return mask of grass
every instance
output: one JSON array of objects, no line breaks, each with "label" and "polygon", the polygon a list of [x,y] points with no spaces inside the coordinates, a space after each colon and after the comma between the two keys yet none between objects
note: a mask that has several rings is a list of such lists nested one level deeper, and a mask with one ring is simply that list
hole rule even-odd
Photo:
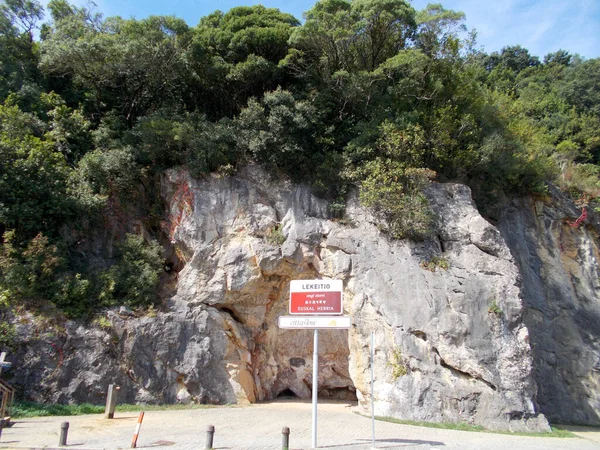
[{"label": "grass", "polygon": [[[105,405],[93,405],[88,403],[73,405],[51,404],[44,404],[23,401],[21,402],[15,402],[11,410],[11,414],[13,418],[25,418],[47,416],[68,416],[88,414],[103,414],[105,411]],[[175,410],[202,409],[213,407],[213,405],[203,405],[193,404],[185,405],[181,404],[169,405],[143,405],[121,404],[116,406],[116,412],[123,412],[150,411]]]},{"label": "grass", "polygon": [[375,419],[382,421],[407,425],[426,427],[431,428],[446,429],[462,431],[487,433],[534,437],[574,438],[578,436],[567,430],[552,426],[551,427],[551,432],[516,432],[489,430],[479,425],[471,425],[464,423],[439,423],[419,421],[406,420],[385,416],[376,416]]},{"label": "grass", "polygon": [[95,414],[104,412],[104,406],[92,405],[88,403],[84,404],[74,405],[48,404],[41,404],[33,402],[15,402],[11,410],[11,414],[13,418],[25,418],[43,416],[67,416],[87,414]]}]

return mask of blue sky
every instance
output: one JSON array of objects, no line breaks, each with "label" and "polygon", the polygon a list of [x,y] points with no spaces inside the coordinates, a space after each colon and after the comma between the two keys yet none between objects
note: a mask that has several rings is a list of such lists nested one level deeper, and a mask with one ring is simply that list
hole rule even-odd
[{"label": "blue sky", "polygon": [[[577,53],[586,58],[600,58],[600,0],[441,0],[442,5],[446,8],[464,12],[466,16],[466,24],[469,29],[475,29],[478,34],[478,44],[488,52],[499,51],[503,46],[519,44],[528,49],[532,54],[542,57],[547,53],[562,49]],[[152,15],[174,15],[184,19],[190,25],[196,25],[200,18],[218,9],[225,11],[235,6],[258,4],[278,8],[301,19],[303,12],[314,6],[315,0],[265,0],[261,1],[241,0],[225,0],[217,2],[201,0],[93,0],[97,5],[97,10],[106,16],[119,15],[125,18],[133,17],[139,19]],[[429,2],[425,0],[413,0],[412,5],[417,9],[423,9]],[[88,4],[87,0],[69,0],[73,3],[81,5]]]}]

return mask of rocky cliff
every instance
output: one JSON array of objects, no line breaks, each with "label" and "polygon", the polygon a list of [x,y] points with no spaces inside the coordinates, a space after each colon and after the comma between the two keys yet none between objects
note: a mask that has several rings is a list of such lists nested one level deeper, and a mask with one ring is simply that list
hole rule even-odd
[{"label": "rocky cliff", "polygon": [[557,189],[551,189],[551,198],[514,201],[505,211],[499,227],[515,258],[523,278],[522,292],[525,308],[524,322],[529,329],[534,359],[534,377],[538,385],[538,402],[542,411],[554,422],[600,425],[600,245],[597,213],[590,211],[587,219],[579,226],[573,226],[581,211]]},{"label": "rocky cliff", "polygon": [[[479,215],[465,186],[454,184],[434,184],[427,192],[438,218],[438,235],[427,242],[391,241],[379,232],[370,215],[351,199],[343,222],[329,220],[328,204],[312,196],[308,188],[270,179],[261,168],[250,166],[236,177],[192,179],[184,171],[169,171],[161,185],[168,210],[163,227],[180,262],[176,293],[157,317],[135,317],[108,310],[104,327],[85,328],[78,323],[44,324],[23,314],[18,333],[30,340],[19,350],[14,379],[26,396],[40,400],[101,402],[108,383],[121,385],[121,401],[230,403],[269,400],[286,394],[308,399],[312,388],[312,331],[279,330],[276,317],[287,314],[290,279],[336,278],[344,280],[344,310],[353,320],[351,330],[320,332],[319,396],[359,400],[365,406],[370,399],[369,337],[375,332],[375,413],[416,420],[467,422],[497,429],[546,430],[549,425],[536,404],[537,381],[541,388],[540,401],[549,413],[559,400],[549,399],[557,381],[542,381],[549,368],[535,365],[533,355],[549,367],[563,365],[574,381],[583,374],[581,389],[566,390],[561,401],[573,401],[595,391],[594,326],[591,306],[568,320],[572,327],[544,326],[554,308],[526,309],[523,301],[532,307],[542,286],[547,297],[564,287],[562,278],[544,287],[543,260],[531,257],[546,247],[534,237],[543,229],[541,218],[528,216],[527,205],[517,205],[501,224],[504,235]],[[568,285],[577,289],[590,305],[598,298],[598,282],[580,281],[597,273],[597,246],[584,273],[568,271]],[[557,333],[568,328],[586,345],[561,346]],[[575,362],[567,358],[576,346],[587,359]],[[532,328],[539,334],[530,338]]]}]

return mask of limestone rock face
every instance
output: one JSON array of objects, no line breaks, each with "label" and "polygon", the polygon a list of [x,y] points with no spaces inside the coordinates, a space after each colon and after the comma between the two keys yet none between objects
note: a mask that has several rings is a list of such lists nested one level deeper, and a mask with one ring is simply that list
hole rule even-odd
[{"label": "limestone rock face", "polygon": [[[312,389],[312,330],[279,330],[276,318],[288,314],[289,280],[328,278],[344,280],[344,313],[352,317],[351,330],[320,331],[319,360],[319,396],[341,399],[358,399],[361,406],[369,405],[371,389],[369,351],[371,332],[375,340],[374,385],[376,414],[416,420],[467,422],[497,429],[547,431],[547,420],[538,411],[529,333],[523,321],[522,278],[501,233],[478,214],[467,187],[455,184],[434,184],[427,193],[439,219],[437,237],[421,243],[390,240],[378,230],[371,216],[351,199],[344,223],[329,220],[328,204],[312,196],[308,188],[270,179],[262,169],[251,165],[236,177],[191,179],[185,171],[168,171],[161,187],[169,209],[164,227],[183,268],[178,274],[177,294],[168,302],[169,311],[154,318],[134,318],[109,311],[110,330],[90,329],[70,322],[60,333],[64,360],[58,365],[56,352],[42,340],[22,351],[16,375],[28,376],[23,386],[43,386],[43,394],[36,397],[57,400],[94,400],[112,381],[122,386],[120,397],[128,401],[233,403],[266,400],[289,394],[308,399]],[[47,352],[51,362],[33,359],[39,351]]]},{"label": "limestone rock face", "polygon": [[590,210],[587,220],[579,227],[570,226],[582,211],[555,189],[551,189],[551,198],[544,201],[516,201],[506,210],[499,227],[515,257],[523,278],[523,297],[526,308],[524,321],[530,332],[535,364],[534,376],[539,390],[537,398],[541,411],[553,421],[561,423],[583,423],[593,425],[600,425],[600,244],[597,214]]},{"label": "limestone rock face", "polygon": [[222,362],[227,350],[229,339],[225,331],[223,317],[214,311],[198,309],[194,311],[177,311],[152,318],[135,318],[120,315],[115,311],[106,312],[111,325],[103,328],[89,327],[70,321],[63,324],[45,324],[30,315],[21,315],[17,329],[21,344],[12,358],[17,361],[12,380],[25,399],[57,403],[87,402],[104,403],[108,384],[115,383],[121,387],[118,396],[120,402],[135,403],[170,403],[195,401],[206,403],[235,403],[237,399],[227,371]]},{"label": "limestone rock face", "polygon": [[[351,331],[321,332],[320,392],[339,397],[353,393],[364,403],[370,394],[369,339],[372,331],[376,340],[375,385],[376,413],[420,420],[472,422],[495,428],[526,429],[547,429],[547,423],[536,409],[529,332],[522,322],[521,279],[510,252],[498,230],[483,219],[473,205],[468,187],[460,185],[434,185],[428,194],[439,219],[439,235],[428,242],[391,241],[380,233],[369,215],[354,202],[347,208],[352,227],[328,220],[327,205],[311,196],[307,188],[272,182],[262,170],[250,167],[241,177],[195,181],[180,172],[170,172],[164,187],[164,197],[171,200],[170,217],[177,217],[177,227],[170,226],[174,245],[186,249],[187,261],[179,276],[177,299],[193,308],[209,305],[227,317],[232,327],[231,349],[224,361],[233,378],[240,369],[248,371],[248,384],[237,386],[237,395],[264,401],[289,390],[301,398],[310,396],[312,331],[278,330],[276,317],[287,313],[290,279],[337,278],[345,281],[345,313],[353,317]],[[191,207],[184,207],[176,194],[184,183],[194,195]],[[280,242],[274,241],[280,229]]]}]

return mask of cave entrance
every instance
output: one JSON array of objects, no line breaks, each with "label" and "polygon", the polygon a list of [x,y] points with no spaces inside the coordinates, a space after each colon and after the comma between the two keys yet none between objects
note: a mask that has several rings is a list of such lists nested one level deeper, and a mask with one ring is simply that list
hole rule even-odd
[{"label": "cave entrance", "polygon": [[[279,370],[270,390],[265,399],[278,400],[311,400],[313,393],[312,375],[313,371],[312,357],[305,354],[288,354],[286,358],[279,358]],[[319,357],[318,374],[319,372],[318,400],[354,402],[358,401],[356,389],[349,372],[349,352],[344,345],[336,347],[337,353],[331,352]]]},{"label": "cave entrance", "polygon": [[285,390],[281,392],[277,395],[277,399],[295,399],[299,398],[293,391],[289,389],[285,389]]},{"label": "cave entrance", "polygon": [[[319,388],[318,397],[319,400],[345,401],[354,402],[358,402],[355,386],[345,386],[347,387],[331,388],[332,387]],[[308,400],[312,398],[312,388],[307,391],[309,395],[299,395],[291,389],[287,388],[275,395],[277,400]]]},{"label": "cave entrance", "polygon": [[[265,352],[260,359],[263,364],[257,371],[258,384],[266,387],[261,400],[277,400],[282,399],[311,400],[313,393],[313,368],[315,333],[314,329],[288,329],[280,326],[270,328],[263,339],[267,344],[260,348]],[[337,401],[358,402],[356,389],[350,373],[350,349],[348,331],[344,329],[320,329],[318,335],[318,399],[326,401]],[[331,318],[324,318],[331,321]]]}]

